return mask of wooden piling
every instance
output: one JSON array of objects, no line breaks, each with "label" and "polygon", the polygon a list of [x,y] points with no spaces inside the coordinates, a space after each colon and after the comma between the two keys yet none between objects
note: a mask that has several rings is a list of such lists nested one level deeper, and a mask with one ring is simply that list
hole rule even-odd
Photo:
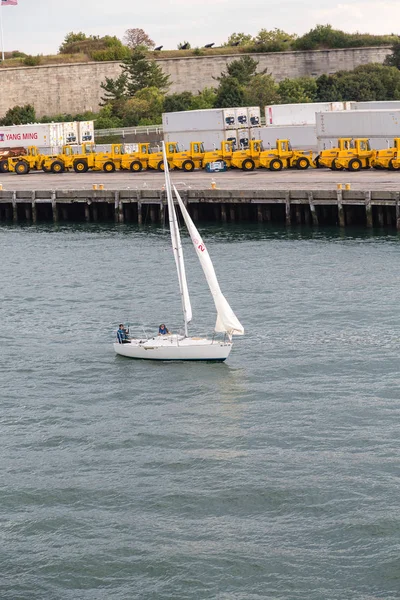
[{"label": "wooden piling", "polygon": [[288,190],[285,195],[285,215],[286,225],[289,226],[291,225],[291,212],[290,197],[290,193]]},{"label": "wooden piling", "polygon": [[229,213],[230,222],[235,222],[235,206],[234,204],[230,204]]},{"label": "wooden piling", "polygon": [[18,222],[18,209],[16,197],[16,193],[14,190],[12,197],[12,205],[13,221],[14,223]]},{"label": "wooden piling", "polygon": [[37,222],[37,207],[36,202],[34,199],[31,203],[32,222],[34,224],[38,223]]},{"label": "wooden piling", "polygon": [[142,215],[142,204],[139,200],[137,203],[138,222],[139,225],[142,225],[143,216]]},{"label": "wooden piling", "polygon": [[226,205],[227,204],[223,203],[221,205],[221,219],[223,223],[226,223],[227,221],[227,216]]},{"label": "wooden piling", "polygon": [[308,198],[309,206],[313,224],[314,226],[318,226],[319,225],[318,216],[313,200],[313,192],[311,191],[307,193]]},{"label": "wooden piling", "polygon": [[302,223],[301,206],[302,205],[296,204],[295,209],[296,223],[297,225],[301,225]]},{"label": "wooden piling", "polygon": [[58,222],[59,218],[57,205],[56,198],[56,192],[52,190],[51,194],[52,214],[54,223]]},{"label": "wooden piling", "polygon": [[373,214],[371,200],[371,192],[366,190],[365,195],[365,199],[366,219],[366,224],[367,228],[373,228]]},{"label": "wooden piling", "polygon": [[260,223],[264,222],[263,221],[263,206],[262,204],[258,204],[257,207],[257,221]]},{"label": "wooden piling", "polygon": [[382,206],[378,206],[377,209],[378,217],[378,221],[379,227],[384,227],[384,215],[383,208]]},{"label": "wooden piling", "polygon": [[85,220],[86,222],[90,222],[90,205],[88,201],[85,205]]},{"label": "wooden piling", "polygon": [[338,214],[338,218],[339,226],[344,228],[346,224],[345,219],[345,214],[343,205],[342,200],[343,202],[343,196],[342,189],[337,189],[337,200]]},{"label": "wooden piling", "polygon": [[95,202],[92,206],[92,211],[93,221],[96,222],[98,221],[98,207],[96,203]]}]

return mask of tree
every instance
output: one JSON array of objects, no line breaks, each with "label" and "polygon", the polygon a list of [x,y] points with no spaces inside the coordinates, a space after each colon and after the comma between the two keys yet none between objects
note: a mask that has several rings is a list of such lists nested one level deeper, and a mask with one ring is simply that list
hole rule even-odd
[{"label": "tree", "polygon": [[324,74],[316,79],[317,88],[316,97],[317,102],[328,102],[343,101],[338,81],[334,76]]},{"label": "tree", "polygon": [[155,43],[143,29],[139,28],[133,28],[126,30],[123,40],[126,45],[131,49],[134,49],[139,46],[143,46],[149,49],[153,49],[155,47]]},{"label": "tree", "polygon": [[394,44],[392,47],[392,54],[388,55],[385,60],[384,65],[389,66],[395,67],[400,70],[400,40],[399,42]]},{"label": "tree", "polygon": [[276,28],[272,30],[261,29],[257,36],[255,37],[253,47],[252,45],[252,50],[258,52],[276,52],[288,50],[297,36],[289,34],[282,30]]},{"label": "tree", "polygon": [[262,111],[267,104],[275,104],[280,102],[280,99],[277,86],[271,74],[256,74],[251,80],[244,93],[244,104],[248,106],[259,106]]},{"label": "tree", "polygon": [[154,124],[160,123],[162,117],[164,97],[160,90],[151,86],[138,91],[134,97],[124,101],[120,102],[117,108],[118,115],[122,120],[124,126],[132,126]]},{"label": "tree", "polygon": [[113,108],[111,104],[103,107],[98,114],[95,119],[95,125],[96,129],[109,129],[121,127],[123,124],[122,119],[121,119],[113,114]]},{"label": "tree", "polygon": [[241,85],[247,85],[251,79],[256,73],[258,65],[258,61],[246,55],[237,60],[235,60],[227,64],[227,72],[222,74],[221,76],[217,78],[220,82],[225,78],[232,77],[238,80]]},{"label": "tree", "polygon": [[164,104],[164,112],[176,112],[190,110],[192,104],[193,98],[193,94],[189,91],[184,91],[186,92],[172,94],[165,97]]},{"label": "tree", "polygon": [[215,107],[216,97],[216,90],[213,88],[205,88],[197,95],[193,95],[191,105],[191,110],[207,109]]},{"label": "tree", "polygon": [[288,79],[288,78],[281,81],[278,86],[278,92],[282,103],[309,103],[315,101],[317,92],[317,84],[314,78],[305,77],[304,78]]},{"label": "tree", "polygon": [[225,46],[244,46],[249,45],[252,41],[253,39],[251,35],[240,32],[241,33],[234,33],[230,35],[227,41],[224,45]]},{"label": "tree", "polygon": [[227,76],[222,78],[216,94],[215,106],[219,108],[226,108],[240,106],[244,106],[244,88],[236,78],[231,76]]},{"label": "tree", "polygon": [[65,37],[63,42],[59,48],[59,53],[69,53],[69,49],[68,47],[76,42],[78,42],[85,41],[89,39],[86,35],[85,33],[81,32],[76,33],[72,32],[69,32]]},{"label": "tree", "polygon": [[161,67],[152,59],[148,59],[146,49],[142,46],[138,46],[133,50],[129,59],[123,61],[122,69],[127,78],[126,89],[128,97],[132,97],[141,89],[149,87],[154,87],[164,92],[167,90],[170,84],[170,77],[164,73]]},{"label": "tree", "polygon": [[17,105],[9,109],[3,119],[0,120],[0,125],[4,126],[8,126],[26,124],[32,123],[36,122],[36,117],[34,105],[27,104],[23,106]]},{"label": "tree", "polygon": [[100,105],[104,106],[111,102],[117,101],[123,99],[127,98],[127,75],[123,72],[118,78],[114,79],[106,77],[106,80],[99,85],[105,91],[105,95],[101,97],[101,101]]}]

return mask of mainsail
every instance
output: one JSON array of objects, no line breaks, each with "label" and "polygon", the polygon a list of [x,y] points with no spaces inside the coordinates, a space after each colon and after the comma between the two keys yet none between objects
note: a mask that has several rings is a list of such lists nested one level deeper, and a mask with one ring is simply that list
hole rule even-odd
[{"label": "mainsail", "polygon": [[187,227],[200,262],[208,284],[213,297],[217,312],[217,318],[215,328],[215,332],[227,333],[230,335],[244,335],[244,329],[231,308],[221,291],[212,262],[206,247],[185,206],[175,186],[173,186],[174,191]]},{"label": "mainsail", "polygon": [[192,319],[192,311],[187,282],[186,277],[182,246],[176,214],[172,195],[168,164],[164,141],[162,145],[163,150],[163,154],[167,200],[171,238],[174,256],[178,274],[178,278],[182,302],[185,326],[185,335],[188,336],[187,325]]}]

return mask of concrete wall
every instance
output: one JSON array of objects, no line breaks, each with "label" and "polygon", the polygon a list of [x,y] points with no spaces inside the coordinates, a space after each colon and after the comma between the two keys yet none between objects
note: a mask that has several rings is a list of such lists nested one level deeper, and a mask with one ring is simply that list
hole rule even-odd
[{"label": "concrete wall", "polygon": [[[17,104],[33,103],[38,116],[62,113],[76,113],[88,110],[97,111],[102,93],[99,85],[107,77],[116,78],[120,72],[120,62],[94,62],[86,63],[0,69],[0,118],[11,107]],[[259,69],[267,69],[278,81],[287,77],[318,76],[325,73],[330,74],[340,70],[351,70],[360,65],[374,62],[382,63],[391,50],[389,47],[344,49],[305,52],[292,52],[253,54],[251,56],[259,61]],[[158,61],[165,72],[171,76],[170,93],[188,90],[195,92],[216,85],[215,77],[219,76],[225,69],[227,63],[237,59],[242,55],[214,56],[162,59]]]}]

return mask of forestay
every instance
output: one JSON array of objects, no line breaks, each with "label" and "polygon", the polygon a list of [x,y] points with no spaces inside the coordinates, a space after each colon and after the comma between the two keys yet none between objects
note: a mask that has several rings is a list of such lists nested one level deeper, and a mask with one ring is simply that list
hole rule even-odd
[{"label": "forestay", "polygon": [[175,186],[173,186],[174,191],[191,238],[211,292],[213,297],[217,312],[217,319],[215,327],[215,332],[226,333],[230,335],[244,335],[244,329],[231,308],[221,291],[212,262],[206,247],[185,206]]},{"label": "forestay", "polygon": [[188,288],[185,270],[182,247],[178,224],[172,194],[171,187],[168,164],[164,141],[163,143],[163,154],[165,174],[166,189],[168,209],[171,238],[174,256],[178,274],[178,278],[182,302],[185,326],[185,335],[188,336],[187,325],[192,319],[192,311]]}]

